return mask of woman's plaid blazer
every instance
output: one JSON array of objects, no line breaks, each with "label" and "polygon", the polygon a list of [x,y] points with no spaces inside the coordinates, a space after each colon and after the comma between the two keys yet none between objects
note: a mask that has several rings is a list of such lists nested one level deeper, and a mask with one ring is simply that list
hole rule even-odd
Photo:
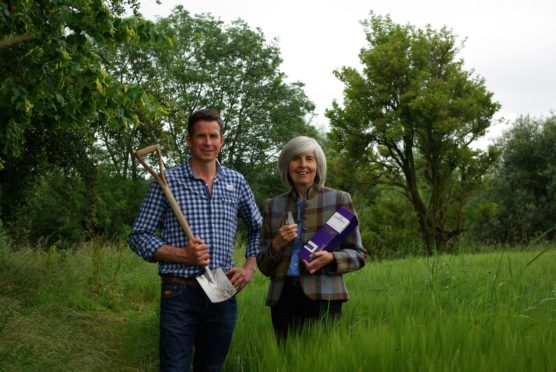
[{"label": "woman's plaid blazer", "polygon": [[[313,274],[309,274],[304,265],[300,264],[300,281],[304,292],[311,300],[348,300],[348,292],[343,279],[342,274],[358,270],[365,265],[367,253],[362,244],[358,226],[332,253],[335,259],[333,263],[324,267]],[[271,243],[280,228],[284,223],[286,212],[291,211],[293,216],[297,216],[296,192],[293,190],[268,200],[264,207],[261,246],[257,259],[258,267],[263,274],[271,278],[271,282],[266,301],[268,307],[276,304],[281,294],[291,257],[293,242],[276,255],[271,252]],[[325,187],[320,188],[313,186],[308,193],[308,197],[303,206],[302,215],[302,247],[313,236],[340,207],[344,207],[355,213],[350,195],[345,192]]]}]

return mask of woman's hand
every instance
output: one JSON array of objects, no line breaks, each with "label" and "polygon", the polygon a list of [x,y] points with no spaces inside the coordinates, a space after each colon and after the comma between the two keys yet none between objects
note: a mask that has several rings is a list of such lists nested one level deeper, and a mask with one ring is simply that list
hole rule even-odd
[{"label": "woman's hand", "polygon": [[319,270],[323,267],[333,262],[334,258],[333,254],[327,251],[319,251],[312,254],[310,263],[305,260],[303,260],[305,267],[310,274],[312,274]]},{"label": "woman's hand", "polygon": [[272,242],[272,249],[274,252],[278,252],[284,249],[290,242],[294,241],[297,237],[297,224],[288,224],[280,227],[276,236]]}]

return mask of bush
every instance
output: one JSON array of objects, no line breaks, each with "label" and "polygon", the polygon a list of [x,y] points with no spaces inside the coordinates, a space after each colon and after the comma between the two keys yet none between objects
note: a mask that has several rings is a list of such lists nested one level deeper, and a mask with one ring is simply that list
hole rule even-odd
[{"label": "bush", "polygon": [[549,239],[556,239],[556,116],[553,114],[545,119],[537,119],[527,116],[518,118],[511,129],[504,134],[499,144],[502,150],[502,155],[493,175],[487,193],[478,202],[477,217],[473,226],[473,233],[481,240],[524,244],[542,235]]},{"label": "bush", "polygon": [[386,189],[382,189],[370,203],[356,194],[354,198],[354,202],[359,219],[359,224],[364,246],[372,258],[379,259],[401,258],[401,257],[424,254],[424,249],[412,207],[399,192]]}]

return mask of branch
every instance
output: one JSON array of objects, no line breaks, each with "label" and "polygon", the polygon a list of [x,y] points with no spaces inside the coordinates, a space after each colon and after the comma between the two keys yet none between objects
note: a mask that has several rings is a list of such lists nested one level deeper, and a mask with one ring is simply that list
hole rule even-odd
[{"label": "branch", "polygon": [[384,144],[387,148],[390,155],[394,161],[398,166],[401,169],[403,169],[403,163],[405,159],[404,155],[401,149],[399,148],[394,140],[389,140],[385,138],[384,140]]},{"label": "branch", "polygon": [[19,35],[6,37],[0,40],[0,50],[7,48],[15,44],[29,40],[35,37],[35,35],[30,33],[27,33]]},{"label": "branch", "polygon": [[[400,181],[395,179],[396,173],[396,168],[386,163],[378,161],[373,161],[372,164],[379,167],[372,167],[370,172],[374,172],[377,176],[372,182],[371,184],[382,184],[396,187],[400,188],[405,192],[407,192],[407,185]],[[351,181],[351,183],[357,184],[357,181]],[[368,184],[365,182],[360,182],[363,184]],[[381,171],[381,169],[386,169],[385,171]]]}]

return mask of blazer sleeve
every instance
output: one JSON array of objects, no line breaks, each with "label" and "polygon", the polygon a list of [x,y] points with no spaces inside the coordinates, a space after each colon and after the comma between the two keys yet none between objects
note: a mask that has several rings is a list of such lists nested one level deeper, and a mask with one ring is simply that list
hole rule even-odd
[{"label": "blazer sleeve", "polygon": [[277,232],[272,231],[272,198],[265,203],[263,214],[263,222],[261,231],[260,248],[257,258],[257,265],[262,274],[270,278],[274,273],[275,269],[282,256],[282,251],[274,255],[271,248],[272,241],[276,233]]}]

